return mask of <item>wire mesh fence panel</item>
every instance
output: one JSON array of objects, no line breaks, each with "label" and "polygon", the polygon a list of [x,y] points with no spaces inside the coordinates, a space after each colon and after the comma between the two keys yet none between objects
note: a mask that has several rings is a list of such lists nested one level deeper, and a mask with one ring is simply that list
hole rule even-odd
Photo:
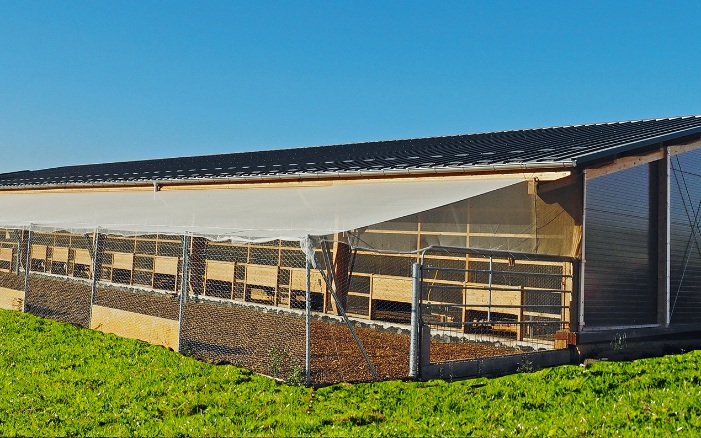
[{"label": "wire mesh fence panel", "polygon": [[109,235],[104,235],[98,242],[98,269],[100,273],[99,281],[106,283],[119,284],[174,293],[178,291],[178,279],[181,274],[182,242],[182,236],[158,235],[149,235],[134,237],[125,237]]},{"label": "wire mesh fence panel", "polygon": [[57,278],[30,272],[27,291],[25,297],[26,302],[25,307],[26,312],[42,317],[87,328],[90,324],[90,304],[91,288],[89,284],[65,278]]},{"label": "wire mesh fence panel", "polygon": [[25,310],[35,315],[83,327],[89,327],[91,288],[90,284],[91,270],[91,257],[87,257],[85,270],[81,265],[82,253],[92,240],[93,235],[75,235],[60,231],[51,233],[45,232],[35,232],[25,235],[26,242],[22,242],[22,246],[26,245],[24,252],[26,266],[28,261],[29,272],[26,279]]},{"label": "wire mesh fence panel", "polygon": [[311,284],[323,297],[324,309],[316,309],[312,326],[312,340],[311,377],[314,384],[325,384],[343,381],[367,381],[408,377],[409,370],[409,323],[411,311],[411,266],[417,256],[382,253],[370,250],[359,250],[338,239],[330,239],[320,244],[315,255],[316,265],[311,274]]},{"label": "wire mesh fence panel", "polygon": [[313,384],[328,384],[342,382],[355,382],[404,378],[408,376],[409,340],[408,330],[399,331],[395,328],[383,327],[351,320],[355,331],[377,375],[374,376],[349,328],[341,320],[315,315],[312,327],[311,379]]},{"label": "wire mesh fence panel", "polygon": [[0,229],[0,308],[8,310],[22,311],[24,307],[24,276],[20,274],[20,269],[22,265],[22,239],[24,234],[23,230]]},{"label": "wire mesh fence panel", "polygon": [[189,265],[188,298],[184,308],[181,336],[181,352],[206,361],[231,363],[251,369],[257,372],[296,383],[303,383],[305,372],[305,324],[304,303],[306,288],[305,257],[298,242],[277,241],[236,245],[193,238],[190,250]]},{"label": "wire mesh fence panel", "polygon": [[98,275],[93,298],[91,328],[168,347],[177,350],[178,346],[179,320],[179,286],[182,273],[182,237],[169,235],[149,235],[130,237],[101,234],[97,240],[96,271]]},{"label": "wire mesh fence panel", "polygon": [[445,251],[425,254],[421,275],[421,319],[423,336],[430,339],[430,363],[518,353],[525,350],[554,348],[557,331],[569,329],[569,310],[572,288],[572,262],[565,258],[483,250],[475,251],[466,248],[452,253]]},{"label": "wire mesh fence panel", "polygon": [[20,249],[21,245],[23,232],[22,230],[0,229],[0,272],[14,273],[18,273],[19,271],[21,253]]},{"label": "wire mesh fence panel", "polygon": [[304,383],[305,343],[305,321],[303,315],[272,311],[250,304],[231,302],[219,302],[211,301],[204,297],[191,297],[185,306],[183,316],[180,347],[182,353],[210,363],[229,363],[267,375],[294,383]]}]

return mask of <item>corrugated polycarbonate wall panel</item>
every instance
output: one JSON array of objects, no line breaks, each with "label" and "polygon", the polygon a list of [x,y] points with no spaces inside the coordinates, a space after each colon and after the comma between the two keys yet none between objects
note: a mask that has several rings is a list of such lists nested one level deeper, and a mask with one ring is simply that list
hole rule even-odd
[{"label": "corrugated polycarbonate wall panel", "polygon": [[600,327],[651,324],[656,323],[657,300],[656,269],[656,209],[653,205],[657,201],[650,198],[651,169],[656,169],[655,165],[641,165],[587,181],[586,198],[584,298],[584,327]]},{"label": "corrugated polycarbonate wall panel", "polygon": [[701,150],[696,150],[671,157],[670,194],[671,199],[670,232],[671,248],[670,271],[670,296],[671,324],[696,323],[701,322],[701,236],[699,232],[699,222],[701,218]]}]

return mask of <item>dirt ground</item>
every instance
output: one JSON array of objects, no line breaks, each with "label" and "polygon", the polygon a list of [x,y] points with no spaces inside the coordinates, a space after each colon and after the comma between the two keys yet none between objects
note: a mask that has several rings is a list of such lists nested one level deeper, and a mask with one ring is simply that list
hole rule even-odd
[{"label": "dirt ground", "polygon": [[[305,319],[301,316],[278,313],[266,313],[253,309],[216,303],[190,301],[185,305],[181,335],[181,349],[183,353],[211,363],[231,363],[270,376],[287,379],[296,373],[298,378],[303,372],[305,353]],[[311,327],[312,342],[311,373],[313,384],[328,384],[342,381],[353,382],[372,380],[372,374],[349,330],[344,324],[314,320]],[[84,327],[89,327],[91,287],[85,283],[31,275],[26,299],[28,313]],[[407,377],[409,370],[409,335],[358,327],[356,331],[381,380]],[[100,285],[96,291],[95,304],[168,319],[177,320],[179,313],[178,296],[157,294]],[[469,359],[515,353],[513,349],[470,343],[447,343],[431,342],[431,361]],[[21,291],[24,286],[24,277],[0,272],[0,286]]]}]

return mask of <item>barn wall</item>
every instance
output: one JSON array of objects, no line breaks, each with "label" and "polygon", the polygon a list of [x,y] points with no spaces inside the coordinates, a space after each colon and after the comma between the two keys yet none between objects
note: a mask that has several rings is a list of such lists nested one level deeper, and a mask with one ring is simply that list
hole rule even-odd
[{"label": "barn wall", "polygon": [[586,271],[584,275],[584,320],[585,328],[653,324],[657,323],[657,232],[656,163],[649,163],[588,180],[586,184],[585,217],[585,249]]},{"label": "barn wall", "polygon": [[670,285],[670,302],[671,324],[701,323],[701,236],[699,230],[701,203],[701,150],[696,150],[671,157],[671,182],[670,186],[671,208],[670,227],[671,249],[670,272],[671,276]]}]

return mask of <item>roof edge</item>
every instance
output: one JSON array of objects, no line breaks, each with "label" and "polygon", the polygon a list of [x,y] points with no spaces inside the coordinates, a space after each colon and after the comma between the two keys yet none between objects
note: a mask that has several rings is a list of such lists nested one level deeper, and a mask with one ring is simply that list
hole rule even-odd
[{"label": "roof edge", "polygon": [[620,153],[628,152],[634,149],[640,148],[687,136],[701,133],[701,127],[697,127],[646,139],[592,152],[572,159],[573,167],[579,167],[606,157]]},{"label": "roof edge", "polygon": [[365,170],[349,172],[325,172],[290,174],[272,176],[268,175],[216,178],[197,178],[131,181],[117,182],[67,183],[57,184],[4,186],[0,185],[0,191],[38,190],[108,187],[145,187],[153,184],[155,191],[160,186],[173,184],[182,185],[246,183],[285,182],[318,180],[331,180],[368,177],[386,177],[390,178],[411,177],[425,177],[448,174],[481,174],[493,171],[554,171],[574,167],[571,161],[550,161],[539,163],[494,164],[465,167],[418,168],[374,170]]}]

